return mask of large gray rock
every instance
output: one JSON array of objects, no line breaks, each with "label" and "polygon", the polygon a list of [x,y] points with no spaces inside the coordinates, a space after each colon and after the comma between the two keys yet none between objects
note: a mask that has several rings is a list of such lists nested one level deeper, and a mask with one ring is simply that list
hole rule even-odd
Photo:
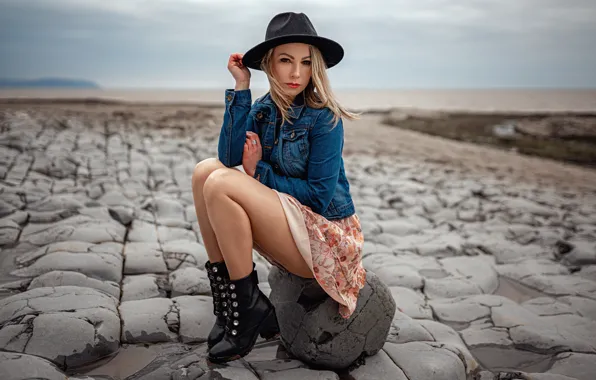
[{"label": "large gray rock", "polygon": [[25,353],[44,357],[62,368],[74,368],[92,363],[117,351],[119,347],[120,320],[117,309],[117,299],[95,289],[73,286],[57,286],[37,288],[0,300],[0,349]]},{"label": "large gray rock", "polygon": [[349,319],[343,319],[339,314],[337,302],[327,295],[314,279],[305,279],[281,270],[273,266],[268,277],[271,288],[270,299],[275,307],[280,327],[282,343],[290,353],[299,359],[313,366],[334,369],[347,368],[359,358],[376,354],[384,346],[396,309],[396,305],[387,286],[371,271],[367,271],[367,283],[360,293],[356,310]]}]

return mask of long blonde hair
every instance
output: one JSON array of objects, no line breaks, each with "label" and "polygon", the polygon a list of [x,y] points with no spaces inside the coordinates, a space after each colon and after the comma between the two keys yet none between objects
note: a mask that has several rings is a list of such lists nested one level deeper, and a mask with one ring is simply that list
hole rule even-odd
[{"label": "long blonde hair", "polygon": [[[347,111],[344,107],[340,105],[331,89],[330,82],[326,71],[327,67],[319,49],[313,45],[309,45],[311,60],[311,78],[304,91],[304,99],[307,106],[318,109],[327,107],[333,112],[334,116],[332,120],[334,128],[336,126],[340,118],[344,117],[351,120],[359,119],[360,114]],[[282,125],[286,120],[289,121],[289,108],[292,103],[291,97],[285,94],[280,83],[273,75],[273,53],[275,48],[271,48],[262,59],[260,69],[267,75],[270,85],[271,98],[277,106],[282,116]]]}]

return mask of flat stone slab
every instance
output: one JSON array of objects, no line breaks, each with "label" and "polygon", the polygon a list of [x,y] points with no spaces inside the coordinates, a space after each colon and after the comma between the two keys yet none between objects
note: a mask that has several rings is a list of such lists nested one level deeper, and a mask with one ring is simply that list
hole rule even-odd
[{"label": "flat stone slab", "polygon": [[163,255],[169,270],[175,270],[188,267],[203,268],[208,259],[207,251],[203,245],[196,242],[196,238],[193,231],[189,231],[192,235],[192,239],[174,240],[168,241],[162,244]]},{"label": "flat stone slab", "polygon": [[395,299],[399,309],[412,318],[427,319],[431,319],[433,318],[431,309],[427,305],[423,295],[409,288],[392,286],[390,290],[394,299]]},{"label": "flat stone slab", "polygon": [[62,368],[72,368],[91,363],[118,350],[120,342],[119,338],[120,324],[117,308],[117,299],[94,289],[72,286],[59,286],[34,289],[0,300],[0,348],[44,357]]},{"label": "flat stone slab", "polygon": [[211,289],[209,280],[206,271],[193,267],[185,267],[171,272],[169,276],[170,287],[172,292],[172,297],[176,297],[182,295],[211,295]]},{"label": "flat stone slab", "polygon": [[103,281],[91,278],[81,273],[69,271],[51,271],[34,278],[29,284],[28,290],[44,287],[69,286],[74,286],[90,288],[102,291],[117,299],[120,298],[120,286],[118,283],[111,281]]},{"label": "flat stone slab", "polygon": [[383,349],[375,355],[366,359],[365,365],[362,366],[350,372],[351,379],[358,380],[381,379],[410,380],[406,376],[401,368],[395,364],[395,363]]},{"label": "flat stone slab", "polygon": [[0,352],[0,378],[4,380],[17,380],[36,379],[59,380],[64,380],[67,376],[56,367],[53,363],[38,356],[12,352]]},{"label": "flat stone slab", "polygon": [[157,226],[155,225],[153,220],[150,222],[139,219],[132,220],[132,226],[127,237],[129,242],[142,242],[153,243],[158,242]]},{"label": "flat stone slab", "polygon": [[54,243],[36,250],[27,252],[17,259],[17,263],[24,263],[25,266],[14,271],[10,274],[20,277],[34,277],[55,271],[77,272],[91,278],[105,281],[120,282],[122,274],[122,255],[117,251],[122,249],[119,243],[94,244],[85,242],[66,242]]},{"label": "flat stone slab", "polygon": [[596,355],[591,354],[573,353],[560,353],[555,358],[555,362],[547,372],[550,374],[559,374],[569,376],[581,380],[592,380],[596,371]]},{"label": "flat stone slab", "polygon": [[121,300],[122,302],[134,300],[139,300],[153,298],[163,298],[167,296],[166,287],[166,277],[152,274],[145,274],[143,275],[129,275],[124,277],[122,284],[122,295]]},{"label": "flat stone slab", "polygon": [[210,296],[180,296],[171,299],[163,298],[157,298],[127,301],[123,301],[119,308],[123,322],[122,341],[128,343],[155,343],[168,342],[199,343],[206,342],[209,333],[215,322],[215,316],[213,312],[213,302]]},{"label": "flat stone slab", "polygon": [[449,349],[424,342],[411,342],[402,344],[386,343],[383,349],[396,364],[401,369],[408,379],[442,380],[446,379],[461,380],[466,380],[466,373],[464,365],[458,355]]},{"label": "flat stone slab", "polygon": [[15,243],[17,241],[18,237],[21,232],[21,227],[15,222],[11,220],[2,219],[0,222],[0,246],[11,244]]},{"label": "flat stone slab", "polygon": [[401,286],[413,289],[421,289],[423,284],[423,278],[418,272],[414,265],[408,265],[392,254],[380,254],[376,255],[371,255],[363,260],[363,264],[366,269],[375,273],[380,279],[384,283],[388,286]]},{"label": "flat stone slab", "polygon": [[29,224],[23,228],[19,241],[26,242],[39,246],[43,246],[55,242],[72,240],[92,243],[113,242],[123,242],[126,230],[123,225],[114,220],[110,221],[99,220],[86,216],[78,215],[56,223]]},{"label": "flat stone slab", "polygon": [[179,311],[180,327],[179,332],[180,338],[183,343],[199,343],[206,342],[208,335],[212,328],[216,319],[213,313],[213,299],[209,296],[180,296],[173,299]]},{"label": "flat stone slab", "polygon": [[157,273],[167,273],[167,268],[160,245],[156,242],[152,243],[146,242],[127,242],[124,248],[124,255],[125,259],[124,266],[124,274],[134,274]]},{"label": "flat stone slab", "polygon": [[179,318],[179,310],[173,300],[164,298],[154,298],[150,299],[136,300],[122,302],[119,307],[120,315],[122,319],[122,330],[121,341],[124,343],[145,343],[174,342],[178,340],[178,334],[180,325]]}]

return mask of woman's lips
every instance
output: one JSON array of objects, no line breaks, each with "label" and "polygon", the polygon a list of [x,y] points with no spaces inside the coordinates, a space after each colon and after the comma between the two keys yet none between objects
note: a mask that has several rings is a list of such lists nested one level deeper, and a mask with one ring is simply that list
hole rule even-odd
[{"label": "woman's lips", "polygon": [[295,84],[287,83],[288,86],[292,88],[297,88],[301,85],[298,84]]}]

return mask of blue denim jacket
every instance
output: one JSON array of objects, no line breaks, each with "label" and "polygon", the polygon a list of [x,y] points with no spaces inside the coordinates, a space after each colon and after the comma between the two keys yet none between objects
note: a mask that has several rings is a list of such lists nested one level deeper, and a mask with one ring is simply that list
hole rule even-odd
[{"label": "blue denim jacket", "polygon": [[346,176],[342,154],[344,141],[343,123],[341,119],[334,128],[331,122],[333,114],[329,108],[315,109],[307,106],[304,101],[303,93],[299,94],[290,108],[290,118],[293,124],[286,122],[279,129],[279,136],[275,136],[277,109],[269,92],[252,103],[251,89],[236,91],[228,88],[225,92],[225,111],[218,146],[218,158],[226,167],[234,167],[242,164],[243,151],[247,130],[258,134],[263,149],[262,160],[258,162],[254,177],[263,184],[280,192],[286,193],[294,197],[301,203],[329,220],[344,218],[356,213]]}]

